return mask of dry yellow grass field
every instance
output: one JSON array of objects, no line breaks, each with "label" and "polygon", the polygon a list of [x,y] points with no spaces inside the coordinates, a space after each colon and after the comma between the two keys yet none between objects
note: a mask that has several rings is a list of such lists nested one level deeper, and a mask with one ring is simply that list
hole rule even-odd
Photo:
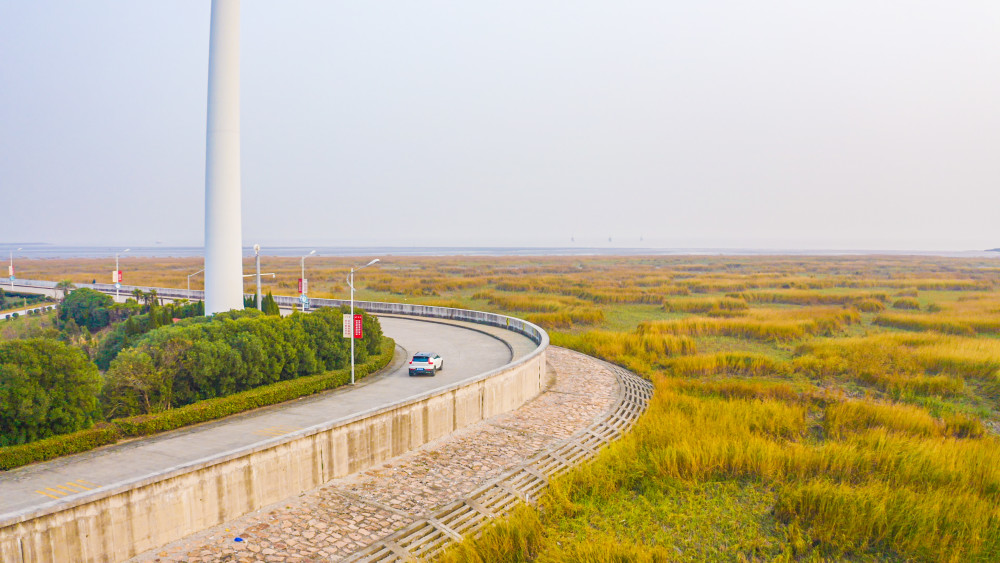
[{"label": "dry yellow grass field", "polygon": [[[911,257],[729,257],[382,257],[382,264],[358,276],[358,298],[444,305],[494,311],[525,317],[551,330],[553,342],[624,365],[655,382],[654,401],[632,432],[602,453],[596,461],[556,480],[537,508],[526,508],[442,556],[449,561],[767,561],[829,560],[874,561],[1000,561],[1000,265],[996,260]],[[186,274],[201,268],[200,259],[130,259],[123,265],[128,283],[184,287]],[[114,266],[106,260],[47,260],[22,263],[22,276],[54,280],[101,281]],[[345,297],[347,268],[367,259],[319,257],[306,260],[311,292],[316,297]],[[292,295],[299,275],[298,259],[264,258],[264,270],[279,274],[265,289]]]}]

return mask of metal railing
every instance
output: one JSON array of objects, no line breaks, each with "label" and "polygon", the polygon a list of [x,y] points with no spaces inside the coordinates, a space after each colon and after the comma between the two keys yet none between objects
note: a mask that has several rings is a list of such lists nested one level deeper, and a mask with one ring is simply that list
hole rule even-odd
[{"label": "metal railing", "polygon": [[[548,335],[537,326],[521,319],[487,312],[425,305],[355,300],[355,307],[373,314],[390,314],[469,322],[503,328],[527,337],[540,346],[548,341]],[[172,299],[204,300],[204,291],[169,288],[124,285],[116,289],[115,284],[97,284],[76,283],[76,287],[93,289],[100,292],[113,295],[117,292],[128,298],[136,288],[146,293],[155,290],[158,297]],[[309,301],[310,308],[327,307],[341,307],[350,305],[350,300],[316,298]],[[56,290],[56,282],[37,280],[17,280],[16,284],[20,286]],[[300,305],[298,298],[290,296],[273,296],[279,307],[289,308]],[[244,294],[247,298],[253,294]]]}]

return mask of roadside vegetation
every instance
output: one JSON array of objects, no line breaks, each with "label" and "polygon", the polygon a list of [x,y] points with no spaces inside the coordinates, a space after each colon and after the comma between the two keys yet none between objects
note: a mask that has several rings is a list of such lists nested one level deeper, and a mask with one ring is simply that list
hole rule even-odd
[{"label": "roadside vegetation", "polygon": [[0,286],[0,312],[15,310],[48,303],[55,301],[50,297],[34,294],[6,290]]},{"label": "roadside vegetation", "polygon": [[[539,323],[550,331],[552,342],[623,365],[654,382],[654,400],[631,432],[607,448],[592,462],[554,480],[537,507],[523,507],[441,557],[447,561],[1000,561],[1000,265],[995,260],[898,257],[794,257],[713,257],[393,258],[359,276],[357,298],[462,307],[511,314]],[[343,276],[355,259],[316,258],[309,266],[311,296],[346,297]],[[147,280],[136,269],[134,283],[181,287],[192,264],[174,259],[152,269]],[[268,258],[268,268],[278,272],[274,293],[294,294],[298,260]],[[107,268],[85,261],[61,266],[51,262],[43,279],[60,279]]]},{"label": "roadside vegetation", "polygon": [[[202,302],[161,305],[155,295],[136,292],[137,299],[117,305],[107,296],[87,288],[68,291],[55,312],[5,321],[0,342],[0,469],[6,469],[115,442],[125,437],[146,435],[288,400],[342,385],[349,380],[350,342],[342,337],[342,311],[325,308],[306,315],[267,315],[251,309],[205,317]],[[364,336],[355,352],[360,377],[379,370],[391,361],[394,349],[391,339],[383,338],[377,318],[364,314]]]}]

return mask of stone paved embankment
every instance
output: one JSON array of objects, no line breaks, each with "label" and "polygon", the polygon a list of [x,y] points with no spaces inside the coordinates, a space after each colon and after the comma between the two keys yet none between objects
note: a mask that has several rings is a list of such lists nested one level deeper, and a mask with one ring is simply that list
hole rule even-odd
[{"label": "stone paved embankment", "polygon": [[318,488],[278,504],[266,507],[239,519],[208,529],[132,559],[137,562],[273,562],[338,561],[433,511],[437,507],[459,499],[486,482],[519,465],[547,447],[602,419],[613,403],[619,388],[615,376],[602,364],[581,354],[552,346],[547,356],[556,381],[539,397],[515,411],[486,420],[366,472],[331,481]]}]

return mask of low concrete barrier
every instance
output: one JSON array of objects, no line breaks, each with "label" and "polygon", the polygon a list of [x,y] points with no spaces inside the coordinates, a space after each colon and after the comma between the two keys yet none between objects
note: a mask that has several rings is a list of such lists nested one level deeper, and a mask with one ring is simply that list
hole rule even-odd
[{"label": "low concrete barrier", "polygon": [[[533,339],[539,346],[530,354],[507,365],[458,384],[345,418],[302,430],[238,451],[227,452],[136,480],[97,489],[86,496],[18,514],[0,515],[0,561],[19,563],[46,561],[119,561],[314,488],[331,479],[364,470],[462,428],[498,414],[513,410],[540,394],[545,380],[545,356],[549,337],[542,329],[523,320],[488,313],[413,305],[355,301],[356,306],[368,311],[469,321],[503,327]],[[326,304],[339,305],[337,300],[313,300],[314,305]]]}]

